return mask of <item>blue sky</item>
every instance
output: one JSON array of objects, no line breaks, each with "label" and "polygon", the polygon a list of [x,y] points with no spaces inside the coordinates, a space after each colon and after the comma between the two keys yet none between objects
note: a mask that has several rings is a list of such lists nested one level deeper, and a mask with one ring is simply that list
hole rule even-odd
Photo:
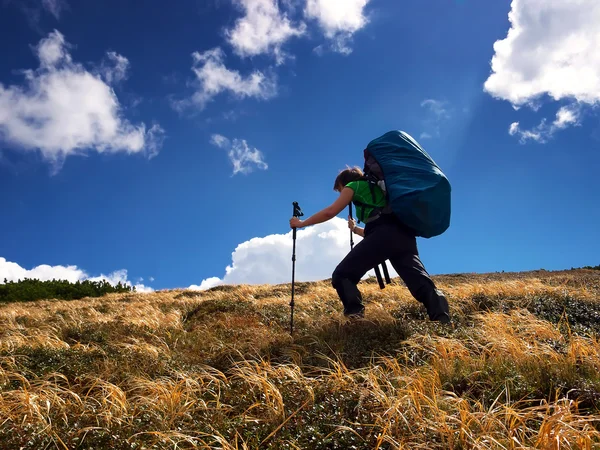
[{"label": "blue sky", "polygon": [[[418,240],[422,258],[431,274],[567,268],[599,264],[600,124],[596,107],[600,99],[600,5],[596,0],[556,3],[549,0],[478,1],[430,0],[217,0],[177,2],[177,7],[153,0],[139,3],[118,1],[78,2],[71,0],[5,0],[0,6],[0,279],[29,277],[78,279],[102,277],[137,284],[141,289],[204,288],[220,283],[278,283],[290,281],[292,240],[288,222],[295,200],[308,216],[334,201],[333,179],[347,165],[362,165],[362,151],[370,140],[392,129],[403,129],[419,141],[447,175],[453,187],[451,226],[443,236]],[[350,248],[344,213],[337,220],[298,231],[296,275],[299,280],[325,279]]]}]

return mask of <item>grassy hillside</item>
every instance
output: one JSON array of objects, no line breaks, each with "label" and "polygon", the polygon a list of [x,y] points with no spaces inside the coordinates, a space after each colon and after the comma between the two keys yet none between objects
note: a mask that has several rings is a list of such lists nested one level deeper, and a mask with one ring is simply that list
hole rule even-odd
[{"label": "grassy hillside", "polygon": [[449,299],[455,323],[450,327],[428,322],[423,310],[398,280],[381,291],[375,282],[360,284],[367,301],[366,320],[346,323],[340,315],[340,303],[329,282],[297,283],[294,337],[289,336],[290,285],[218,287],[206,292],[166,291],[149,294],[126,293],[71,301],[41,301],[0,305],[0,448],[25,449],[277,448],[386,449],[600,449],[600,270],[574,270],[561,272],[440,276],[434,278]]}]

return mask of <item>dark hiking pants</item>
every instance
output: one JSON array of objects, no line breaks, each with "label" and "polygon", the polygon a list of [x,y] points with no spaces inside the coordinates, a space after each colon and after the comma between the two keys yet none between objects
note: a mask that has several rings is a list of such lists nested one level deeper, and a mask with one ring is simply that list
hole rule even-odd
[{"label": "dark hiking pants", "polygon": [[438,291],[419,258],[415,236],[395,221],[379,218],[376,222],[367,224],[364,237],[339,264],[332,274],[332,285],[336,290],[343,304],[345,315],[364,315],[364,307],[361,294],[356,286],[363,276],[377,265],[388,260],[404,282],[415,299],[424,305],[431,320],[449,321],[448,303],[445,297]]}]

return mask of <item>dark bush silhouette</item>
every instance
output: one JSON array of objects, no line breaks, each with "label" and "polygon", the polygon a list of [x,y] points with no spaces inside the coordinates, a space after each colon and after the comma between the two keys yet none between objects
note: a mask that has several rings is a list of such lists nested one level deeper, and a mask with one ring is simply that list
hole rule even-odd
[{"label": "dark bush silhouette", "polygon": [[102,296],[108,293],[121,293],[135,291],[135,288],[119,282],[115,287],[105,280],[97,281],[84,280],[73,283],[66,280],[61,280],[41,281],[37,279],[25,279],[16,281],[8,281],[4,278],[4,284],[0,284],[0,302],[29,301],[44,299],[54,299],[71,300],[80,299],[86,297],[97,297]]},{"label": "dark bush silhouette", "polygon": [[598,266],[584,266],[579,268],[571,267],[571,270],[585,269],[592,270],[600,270],[600,265],[596,265]]}]

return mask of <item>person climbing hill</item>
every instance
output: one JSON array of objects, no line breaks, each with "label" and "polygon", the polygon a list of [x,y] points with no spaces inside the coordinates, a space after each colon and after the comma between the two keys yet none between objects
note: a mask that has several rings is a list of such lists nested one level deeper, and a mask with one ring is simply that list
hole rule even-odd
[{"label": "person climbing hill", "polygon": [[371,269],[388,259],[415,299],[424,305],[430,320],[449,324],[451,320],[447,299],[437,288],[424,266],[419,256],[416,239],[417,233],[401,221],[389,206],[384,191],[364,174],[359,167],[348,167],[337,175],[333,188],[341,194],[334,203],[304,220],[292,216],[289,222],[291,228],[301,228],[325,222],[335,217],[347,207],[351,202],[356,206],[357,218],[365,224],[364,228],[357,227],[355,221],[349,217],[348,224],[352,231],[363,238],[338,265],[332,275],[332,283],[343,305],[344,316],[355,318],[364,316],[365,308],[362,296],[357,286],[362,277]]}]

